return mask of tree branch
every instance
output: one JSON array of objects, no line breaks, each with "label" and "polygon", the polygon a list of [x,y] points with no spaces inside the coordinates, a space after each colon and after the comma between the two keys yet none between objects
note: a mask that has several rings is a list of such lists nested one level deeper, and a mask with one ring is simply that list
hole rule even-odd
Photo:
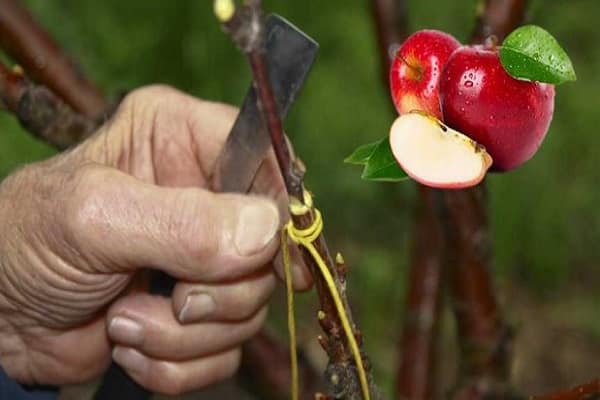
[{"label": "tree branch", "polygon": [[389,85],[389,74],[392,56],[391,51],[395,45],[399,45],[408,35],[408,8],[406,0],[371,0],[371,6],[376,32],[377,41],[379,49],[381,73],[382,80],[386,89]]},{"label": "tree branch", "polygon": [[7,110],[15,114],[23,127],[32,134],[59,149],[64,149],[82,140],[93,132],[101,121],[94,120],[75,112],[59,98],[46,88],[42,86],[35,85],[25,78],[21,72],[16,72],[7,68],[4,64],[0,63],[0,99]]},{"label": "tree branch", "polygon": [[[260,0],[247,0],[244,6],[237,9],[232,17],[222,24],[237,45],[247,56],[253,72],[254,84],[258,94],[260,109],[267,126],[287,190],[291,200],[300,204],[304,203],[303,167],[300,161],[292,158],[284,134],[281,122],[268,77],[268,72],[264,57],[264,20]],[[320,337],[320,342],[329,357],[329,364],[326,371],[326,384],[332,397],[338,399],[362,399],[359,381],[351,351],[343,334],[343,329],[334,302],[315,261],[306,250],[302,248],[304,259],[313,275],[320,302],[321,312],[319,321],[326,335]],[[355,324],[345,295],[345,266],[342,260],[334,264],[324,237],[321,233],[314,243],[315,247],[327,266],[342,297],[343,304],[358,342],[362,347],[362,337]],[[315,215],[312,210],[305,215],[293,216],[294,223],[300,230],[313,225]],[[362,354],[363,362],[367,370],[371,396],[378,399],[379,393],[373,382],[367,357]]]},{"label": "tree branch", "polygon": [[472,43],[483,43],[488,37],[493,36],[500,42],[513,30],[523,22],[526,10],[527,0],[480,0],[475,30],[472,39]]},{"label": "tree branch", "polygon": [[81,74],[76,66],[60,49],[47,32],[40,27],[26,9],[15,0],[0,0],[0,46],[27,71],[29,76],[36,82],[46,86],[78,112],[88,117],[95,119],[99,118],[105,113],[109,106],[101,92],[88,80]]},{"label": "tree branch", "polygon": [[538,396],[534,396],[530,397],[530,400],[600,400],[600,378],[596,379],[596,380],[553,394]]},{"label": "tree branch", "polygon": [[444,261],[445,236],[437,215],[434,211],[442,206],[440,192],[434,192],[419,184],[419,203],[415,226],[414,246],[408,280],[408,289],[404,322],[400,347],[400,359],[396,387],[397,396],[402,399],[430,399],[436,396],[435,379],[437,368],[437,353],[436,349],[441,303],[442,281],[442,265]]},{"label": "tree branch", "polygon": [[510,388],[508,384],[512,351],[512,329],[505,324],[497,303],[489,272],[491,253],[491,241],[487,217],[487,201],[484,184],[470,189],[443,192],[444,209],[441,216],[446,233],[446,240],[448,248],[448,274],[450,282],[452,303],[456,317],[460,352],[460,374],[455,399],[477,399],[489,396],[496,398],[510,398]]}]

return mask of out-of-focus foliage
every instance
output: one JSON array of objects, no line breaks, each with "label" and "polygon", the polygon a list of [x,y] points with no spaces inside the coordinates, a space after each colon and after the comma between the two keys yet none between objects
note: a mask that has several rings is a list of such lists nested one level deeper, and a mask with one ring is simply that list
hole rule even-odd
[{"label": "out-of-focus foliage", "polygon": [[[368,301],[357,301],[360,321],[377,333],[369,342],[394,341],[401,315],[404,278],[408,262],[412,212],[415,198],[413,182],[392,184],[361,181],[359,168],[343,164],[343,160],[357,145],[379,139],[386,134],[395,116],[388,91],[381,81],[369,2],[340,0],[265,0],[265,7],[288,18],[319,41],[322,49],[306,86],[285,124],[298,152],[308,167],[307,184],[314,192],[334,248],[343,249],[351,270],[351,297]],[[598,0],[533,1],[528,21],[541,26],[553,34],[570,55],[578,75],[577,83],[562,85],[557,91],[555,117],[544,145],[535,158],[517,171],[488,177],[492,228],[495,236],[495,270],[502,281],[517,280],[548,295],[574,286],[588,288],[592,280],[599,278],[600,241],[600,167],[600,135],[598,129],[600,98],[600,32],[597,28],[600,4]],[[221,31],[212,14],[212,1],[206,0],[51,0],[25,0],[40,21],[80,63],[84,71],[111,96],[150,83],[166,83],[200,97],[240,104],[251,79],[245,60]],[[433,28],[449,31],[462,41],[467,41],[474,23],[476,0],[410,0],[410,29]],[[5,175],[21,164],[52,155],[51,149],[28,137],[11,117],[0,113],[0,175]],[[395,359],[379,358],[375,361],[388,369]],[[591,321],[597,333],[600,323]]]}]

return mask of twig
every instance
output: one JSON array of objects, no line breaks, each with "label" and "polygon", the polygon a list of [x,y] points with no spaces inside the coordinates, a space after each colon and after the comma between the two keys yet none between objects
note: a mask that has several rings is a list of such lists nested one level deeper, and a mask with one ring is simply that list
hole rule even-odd
[{"label": "twig", "polygon": [[498,41],[502,41],[509,33],[522,23],[524,18],[527,4],[527,0],[480,0],[477,12],[477,20],[474,34],[472,38],[472,43],[483,43],[489,36],[495,36]]},{"label": "twig", "polygon": [[512,331],[503,320],[494,292],[489,271],[491,251],[491,242],[487,218],[485,187],[481,185],[477,187],[464,190],[443,192],[444,210],[441,216],[446,234],[446,240],[448,248],[448,274],[450,281],[452,303],[456,317],[460,351],[460,374],[455,399],[477,399],[492,396],[499,398],[508,398],[511,392],[508,384],[512,351]]},{"label": "twig", "polygon": [[376,29],[378,48],[379,46],[381,74],[384,85],[387,88],[389,84],[389,74],[392,54],[389,53],[395,45],[399,45],[408,35],[408,8],[406,0],[371,0],[371,7]]},{"label": "twig", "polygon": [[596,380],[553,394],[538,396],[534,396],[530,397],[530,400],[600,400],[600,378],[596,379]]},{"label": "twig", "polygon": [[[281,123],[268,78],[268,72],[264,58],[264,25],[261,0],[247,0],[244,7],[238,7],[233,15],[225,19],[224,27],[241,50],[247,55],[252,69],[255,87],[259,96],[259,108],[263,114],[291,201],[301,204],[304,202],[303,169],[301,163],[292,159],[283,131]],[[343,330],[332,298],[314,260],[307,251],[303,249],[304,258],[313,275],[320,302],[321,311],[319,320],[325,333],[319,340],[329,357],[329,364],[326,371],[326,381],[330,394],[337,399],[361,399],[362,395],[351,351],[343,334]],[[321,233],[314,243],[316,248],[332,275],[343,300],[343,304],[358,342],[362,345],[362,338],[355,325],[346,299],[344,274],[339,274],[346,268],[341,261],[337,266],[333,261],[324,237]],[[311,227],[315,217],[313,211],[300,216],[293,216],[294,224],[300,229]],[[366,366],[372,399],[378,398],[379,392],[374,385],[370,371],[370,364],[363,354],[363,362]]]},{"label": "twig", "polygon": [[6,109],[15,114],[24,128],[37,137],[60,149],[64,149],[82,140],[94,131],[100,123],[87,117],[75,112],[59,98],[46,88],[33,84],[21,73],[9,69],[4,65],[0,63],[0,98]]},{"label": "twig", "polygon": [[95,119],[100,118],[110,106],[100,91],[88,80],[81,74],[75,65],[60,49],[47,32],[39,26],[25,8],[23,8],[17,0],[0,0],[0,46],[24,68],[35,82],[45,85],[77,111],[85,116]]},{"label": "twig", "polygon": [[429,190],[423,186],[419,186],[420,199],[416,221],[416,235],[408,281],[409,283],[406,301],[406,312],[400,344],[400,361],[397,375],[396,392],[400,399],[430,399],[436,396],[435,378],[437,370],[437,344],[442,288],[442,265],[444,261],[445,235],[434,210],[441,208],[440,193]]}]

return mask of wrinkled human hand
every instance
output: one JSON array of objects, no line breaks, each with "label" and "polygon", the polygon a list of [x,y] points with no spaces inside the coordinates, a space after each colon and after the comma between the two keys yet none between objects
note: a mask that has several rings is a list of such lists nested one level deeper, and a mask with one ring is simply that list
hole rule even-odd
[{"label": "wrinkled human hand", "polygon": [[[267,301],[276,283],[271,263],[279,247],[277,231],[285,217],[286,194],[272,154],[265,160],[255,180],[252,195],[216,194],[208,190],[209,176],[238,111],[226,105],[201,101],[166,87],[156,86],[137,90],[125,98],[115,115],[91,138],[71,150],[43,162],[32,164],[9,176],[0,186],[0,363],[11,377],[26,383],[59,384],[83,381],[104,371],[111,357],[142,385],[155,392],[178,393],[200,388],[230,376],[240,363],[240,344],[258,331],[265,319]],[[145,268],[158,269],[178,279],[171,299],[126,289],[137,271]],[[311,283],[305,268],[294,268],[294,279],[300,289]]]}]

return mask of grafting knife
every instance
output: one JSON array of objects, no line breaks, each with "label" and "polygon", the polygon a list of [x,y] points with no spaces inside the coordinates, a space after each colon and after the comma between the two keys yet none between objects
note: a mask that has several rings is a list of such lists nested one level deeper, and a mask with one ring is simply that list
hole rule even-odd
[{"label": "grafting knife", "polygon": [[[212,180],[212,189],[219,192],[247,192],[271,144],[270,137],[258,107],[256,91],[252,86],[248,92],[223,150],[218,159]],[[270,15],[266,21],[266,61],[269,73],[269,79],[271,83],[281,119],[285,118],[291,105],[294,101],[310,70],[318,52],[318,45],[315,41],[279,15]]]}]

